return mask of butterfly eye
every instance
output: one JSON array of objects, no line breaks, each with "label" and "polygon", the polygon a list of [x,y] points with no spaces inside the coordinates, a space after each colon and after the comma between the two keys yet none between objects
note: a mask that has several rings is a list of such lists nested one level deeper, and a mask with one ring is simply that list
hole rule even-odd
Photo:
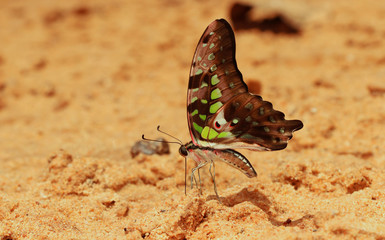
[{"label": "butterfly eye", "polygon": [[218,122],[217,120],[215,123],[215,127],[218,129],[220,129],[221,126]]},{"label": "butterfly eye", "polygon": [[184,157],[186,157],[188,154],[187,150],[185,146],[181,146],[179,149],[180,156],[181,155]]}]

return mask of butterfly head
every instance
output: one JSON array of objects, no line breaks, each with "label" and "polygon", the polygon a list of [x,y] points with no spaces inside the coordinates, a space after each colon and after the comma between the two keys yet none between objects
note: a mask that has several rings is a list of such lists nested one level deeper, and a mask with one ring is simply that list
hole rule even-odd
[{"label": "butterfly head", "polygon": [[187,157],[189,154],[191,152],[195,150],[200,147],[193,145],[195,144],[191,141],[185,144],[180,146],[179,150],[179,154],[183,157]]},{"label": "butterfly head", "polygon": [[185,145],[181,145],[179,149],[179,154],[183,157],[187,157],[188,153],[188,151]]}]

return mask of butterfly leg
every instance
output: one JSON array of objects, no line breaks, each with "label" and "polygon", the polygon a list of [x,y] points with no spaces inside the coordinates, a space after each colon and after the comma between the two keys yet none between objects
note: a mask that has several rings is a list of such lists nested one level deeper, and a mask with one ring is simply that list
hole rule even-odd
[{"label": "butterfly leg", "polygon": [[[209,170],[211,176],[213,180],[214,186],[214,190],[216,195],[219,202],[222,203],[218,194],[217,191],[216,183],[215,178],[215,164],[213,160],[211,160]],[[211,168],[213,168],[213,172],[212,174]]]},{"label": "butterfly leg", "polygon": [[201,190],[202,189],[198,188],[198,183],[195,176],[195,171],[197,171],[198,169],[199,181],[201,184],[199,169],[205,166],[208,162],[203,162],[201,163],[196,167],[192,169],[191,176],[191,190],[193,187],[193,182],[194,180],[197,187],[200,191],[201,194]]},{"label": "butterfly leg", "polygon": [[[199,191],[202,196],[202,187],[201,182],[200,171],[198,168],[197,172],[198,171],[199,186]],[[198,189],[198,186],[197,187]]]},{"label": "butterfly leg", "polygon": [[194,168],[191,173],[191,188],[192,190],[194,185],[193,182],[194,180],[197,187],[197,182],[194,174],[195,170],[195,168]]},{"label": "butterfly leg", "polygon": [[[199,184],[198,186],[198,181],[196,179],[195,174],[193,175],[194,177],[195,184],[197,189],[198,189],[200,194],[202,194],[201,185],[200,171],[199,168],[197,169],[198,175]],[[193,183],[190,184],[192,184],[191,187],[192,189],[193,187]]]}]

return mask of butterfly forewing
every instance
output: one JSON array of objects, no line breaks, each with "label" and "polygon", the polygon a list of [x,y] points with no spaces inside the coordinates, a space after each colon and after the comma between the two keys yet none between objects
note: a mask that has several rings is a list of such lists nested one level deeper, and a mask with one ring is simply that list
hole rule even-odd
[{"label": "butterfly forewing", "polygon": [[[190,131],[193,142],[198,145],[203,130],[207,122],[217,111],[224,103],[232,98],[234,94],[247,93],[247,86],[242,80],[242,76],[237,67],[235,59],[235,43],[234,34],[230,26],[224,19],[214,21],[209,25],[203,34],[197,46],[194,56],[190,72],[190,76],[187,101],[188,105],[188,115]],[[224,79],[232,79],[232,81],[224,81]]]},{"label": "butterfly forewing", "polygon": [[285,120],[282,112],[274,110],[270,102],[263,101],[261,97],[248,92],[246,84],[243,82],[242,75],[238,69],[235,58],[235,37],[230,25],[225,20],[221,19],[211,23],[204,32],[198,44],[193,60],[190,75],[188,94],[188,119],[191,136],[194,144],[198,146],[211,147],[216,149],[239,148],[245,148],[253,150],[277,150],[285,148],[288,140],[292,137],[292,132],[303,127],[302,122],[298,120]]}]

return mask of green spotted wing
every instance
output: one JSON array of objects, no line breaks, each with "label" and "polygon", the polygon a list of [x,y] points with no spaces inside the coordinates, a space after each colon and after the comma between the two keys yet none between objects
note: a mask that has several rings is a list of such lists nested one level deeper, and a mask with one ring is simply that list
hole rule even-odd
[{"label": "green spotted wing", "polygon": [[252,150],[278,150],[286,147],[288,140],[292,138],[293,131],[301,129],[304,125],[298,120],[285,120],[283,112],[274,110],[271,103],[263,100],[260,96],[249,93],[247,87],[242,78],[242,74],[238,69],[235,57],[235,39],[233,31],[229,23],[222,18],[211,23],[204,32],[197,46],[192,63],[188,89],[187,110],[190,133],[194,145],[218,149],[239,148],[246,148]]}]

